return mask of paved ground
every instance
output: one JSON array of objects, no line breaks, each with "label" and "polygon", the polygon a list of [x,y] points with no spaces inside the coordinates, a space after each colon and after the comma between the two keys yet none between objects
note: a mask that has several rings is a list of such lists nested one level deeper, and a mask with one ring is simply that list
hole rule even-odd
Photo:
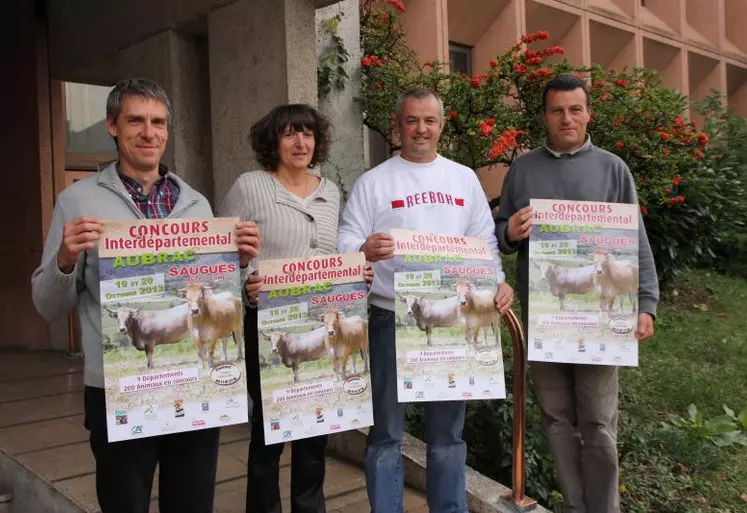
[{"label": "paved ground", "polygon": [[[95,470],[93,458],[88,445],[88,434],[83,425],[83,360],[67,359],[58,353],[40,352],[0,352],[0,445],[41,476],[52,482],[57,489],[73,498],[92,512],[99,511],[95,498],[94,481]],[[244,511],[247,451],[249,439],[248,425],[238,425],[222,429],[216,488],[215,512],[228,513]],[[329,456],[327,460],[327,474],[325,489],[328,513],[363,513],[369,510],[365,489],[365,480],[361,469]],[[289,446],[281,462],[281,484],[284,511],[289,512],[288,498],[290,490]],[[428,509],[424,497],[419,493],[407,488],[405,495],[405,508],[407,512],[426,513]],[[155,496],[151,512],[158,512]]]}]

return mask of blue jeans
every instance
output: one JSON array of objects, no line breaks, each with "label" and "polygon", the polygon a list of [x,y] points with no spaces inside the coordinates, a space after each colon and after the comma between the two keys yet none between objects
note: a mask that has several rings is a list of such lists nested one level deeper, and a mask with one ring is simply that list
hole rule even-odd
[{"label": "blue jeans", "polygon": [[[374,423],[369,432],[364,464],[367,483],[367,490],[372,513],[403,513],[404,484],[401,445],[404,429],[406,404],[397,402],[396,353],[394,338],[395,322],[393,312],[371,305],[369,337]],[[465,479],[466,445],[462,438],[466,404],[462,401],[425,403],[427,455],[426,479],[428,505],[431,513],[467,513]]]}]

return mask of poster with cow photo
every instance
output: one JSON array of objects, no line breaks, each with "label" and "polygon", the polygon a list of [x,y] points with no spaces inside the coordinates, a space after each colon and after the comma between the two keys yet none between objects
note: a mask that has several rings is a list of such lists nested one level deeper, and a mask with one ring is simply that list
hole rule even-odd
[{"label": "poster with cow photo", "polygon": [[259,273],[265,280],[258,298],[258,318],[260,371],[265,440],[268,445],[373,425],[369,368],[368,339],[367,290],[364,278],[365,257],[362,252],[295,259],[260,261]]},{"label": "poster with cow photo", "polygon": [[638,366],[638,344],[634,334],[637,324],[638,272],[638,239],[639,217],[637,205],[611,203],[532,199],[530,203],[534,210],[529,244],[528,359],[533,361],[624,366]]},{"label": "poster with cow photo", "polygon": [[493,257],[486,242],[477,238],[449,236],[395,229],[390,231],[395,240],[394,272],[398,402],[410,402],[505,398],[505,385],[500,333],[500,316],[493,305],[498,283]]},{"label": "poster with cow photo", "polygon": [[217,219],[105,220],[99,246],[101,321],[108,433],[110,442],[216,427],[246,422],[248,417],[239,259],[235,238],[236,218]]}]

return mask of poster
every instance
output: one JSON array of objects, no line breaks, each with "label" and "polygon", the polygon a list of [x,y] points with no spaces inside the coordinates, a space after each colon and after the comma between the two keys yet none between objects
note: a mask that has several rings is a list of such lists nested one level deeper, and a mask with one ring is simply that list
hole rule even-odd
[{"label": "poster", "polygon": [[505,385],[500,333],[500,318],[494,306],[497,278],[492,255],[485,240],[467,237],[457,237],[395,229],[390,231],[395,240],[395,272],[394,276],[398,398],[400,402],[409,402],[505,398]]},{"label": "poster", "polygon": [[530,203],[534,210],[529,246],[528,360],[549,362],[628,366],[638,366],[638,344],[636,339],[638,286],[638,206],[626,204],[533,199]]},{"label": "poster", "polygon": [[362,252],[295,259],[260,261],[259,274],[265,278],[258,300],[259,353],[265,440],[267,445],[348,430],[373,425],[368,347],[367,289],[364,279],[365,258]]},{"label": "poster", "polygon": [[108,434],[110,442],[216,427],[246,422],[248,418],[244,349],[239,257],[234,234],[238,218],[218,219],[178,219],[105,221],[99,247],[101,320]]}]

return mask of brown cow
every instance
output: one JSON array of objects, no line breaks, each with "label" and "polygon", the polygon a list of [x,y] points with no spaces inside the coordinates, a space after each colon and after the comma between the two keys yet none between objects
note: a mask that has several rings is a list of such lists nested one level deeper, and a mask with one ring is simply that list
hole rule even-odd
[{"label": "brown cow", "polygon": [[[186,299],[189,311],[188,322],[189,330],[203,365],[214,366],[214,351],[217,340],[223,339],[231,334],[238,347],[238,360],[243,359],[243,347],[240,341],[243,309],[241,301],[230,292],[213,294],[213,287],[197,283],[191,283],[177,292],[177,298]],[[222,340],[223,352],[224,359],[227,360],[226,340]]]},{"label": "brown cow", "polygon": [[333,361],[335,372],[341,379],[345,379],[348,359],[352,358],[353,364],[353,374],[357,373],[355,358],[359,353],[364,363],[364,373],[369,372],[368,361],[368,334],[366,321],[359,316],[345,318],[340,310],[328,310],[320,317],[326,328],[330,355]]}]

